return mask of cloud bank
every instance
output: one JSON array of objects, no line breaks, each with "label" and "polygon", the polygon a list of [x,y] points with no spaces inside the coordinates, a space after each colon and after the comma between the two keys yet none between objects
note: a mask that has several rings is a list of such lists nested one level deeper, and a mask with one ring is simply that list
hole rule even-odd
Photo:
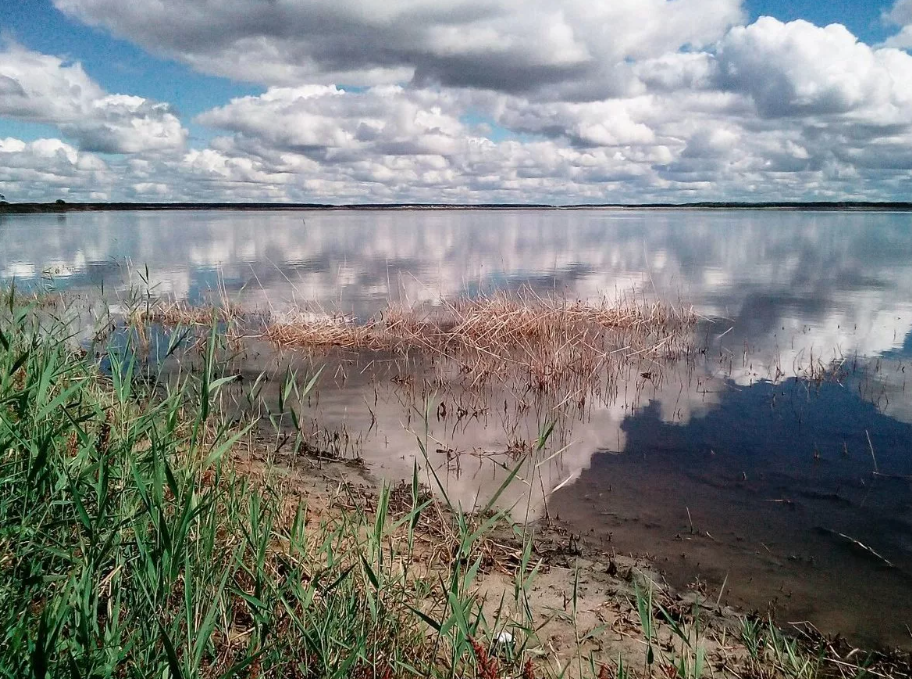
[{"label": "cloud bank", "polygon": [[138,153],[182,148],[186,139],[186,132],[168,104],[153,102],[140,97],[107,93],[87,75],[79,63],[67,62],[58,57],[37,53],[13,44],[0,51],[0,117],[56,125],[64,135],[75,140],[82,150],[107,153]]},{"label": "cloud bank", "polygon": [[[0,53],[0,116],[55,124],[64,142],[84,153],[104,154],[110,173],[72,182],[72,195],[83,196],[87,186],[112,198],[170,200],[278,200],[328,202],[631,202],[704,200],[907,199],[912,172],[912,56],[905,50],[912,19],[912,1],[899,0],[884,19],[898,30],[883,46],[861,43],[843,26],[762,18],[746,26],[741,0],[621,0],[609,3],[500,0],[280,0],[251,4],[250,0],[203,3],[193,0],[124,3],[114,0],[54,0],[61,12],[203,72],[253,82],[265,88],[264,94],[234,99],[201,114],[195,122],[216,132],[206,147],[186,147],[187,134],[172,105],[103,91],[78,64],[13,46]],[[41,185],[13,175],[7,194],[40,197]]]}]

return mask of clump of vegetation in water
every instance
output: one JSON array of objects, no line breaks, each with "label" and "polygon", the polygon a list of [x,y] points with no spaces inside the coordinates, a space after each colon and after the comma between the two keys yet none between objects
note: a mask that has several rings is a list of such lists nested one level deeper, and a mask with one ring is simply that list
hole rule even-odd
[{"label": "clump of vegetation in water", "polygon": [[[518,535],[511,568],[513,612],[507,614],[506,596],[493,606],[478,594],[476,585],[497,558],[490,534],[506,517],[493,509],[499,493],[472,515],[437,503],[419,486],[417,470],[410,484],[383,490],[369,502],[353,502],[314,514],[306,496],[243,471],[233,458],[254,424],[227,419],[219,406],[219,394],[234,378],[219,374],[220,335],[215,326],[207,336],[199,370],[164,385],[144,374],[130,345],[113,345],[102,359],[73,345],[68,319],[9,293],[0,312],[0,660],[0,677],[378,677],[455,677],[630,676],[637,674],[695,679],[702,675],[815,677],[827,663],[764,626],[745,628],[731,667],[715,668],[708,662],[701,627],[654,603],[651,588],[635,589],[644,664],[621,659],[609,665],[583,654],[605,631],[577,629],[578,573],[561,615],[573,626],[577,652],[572,663],[557,660],[538,636],[537,615],[528,604],[540,567],[528,535]],[[501,487],[517,480],[514,470]]]}]

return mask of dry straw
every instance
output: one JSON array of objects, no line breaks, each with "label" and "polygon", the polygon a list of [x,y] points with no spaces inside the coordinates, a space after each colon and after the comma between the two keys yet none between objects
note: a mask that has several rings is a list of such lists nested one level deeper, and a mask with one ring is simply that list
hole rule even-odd
[{"label": "dry straw", "polygon": [[578,386],[604,371],[606,367],[644,356],[669,358],[689,351],[690,332],[696,317],[692,311],[677,309],[667,304],[630,298],[614,301],[603,297],[595,301],[570,300],[554,295],[540,295],[529,289],[513,293],[500,292],[491,295],[447,301],[432,311],[393,305],[365,323],[337,315],[299,310],[268,320],[262,335],[280,347],[313,348],[339,347],[351,350],[413,352],[457,362],[460,371],[479,381],[495,376],[505,379],[519,375],[540,390]]}]

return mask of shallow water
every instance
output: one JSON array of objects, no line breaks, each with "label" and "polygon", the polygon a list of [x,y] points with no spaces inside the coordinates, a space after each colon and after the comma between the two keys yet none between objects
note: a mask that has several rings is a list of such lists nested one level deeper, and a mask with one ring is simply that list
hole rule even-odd
[{"label": "shallow water", "polygon": [[[693,306],[703,316],[691,358],[659,367],[644,357],[616,376],[615,391],[564,416],[553,446],[565,450],[540,468],[529,513],[557,515],[610,550],[651,553],[678,585],[702,578],[713,595],[745,607],[762,609],[773,599],[782,620],[809,620],[826,632],[841,632],[861,642],[912,646],[912,451],[912,394],[905,389],[912,349],[912,214],[874,213],[639,211],[396,212],[182,213],[97,213],[0,217],[0,278],[25,286],[49,286],[112,299],[145,285],[134,272],[147,265],[154,294],[197,302],[225,295],[251,309],[281,311],[304,301],[366,318],[394,299],[433,305],[457,295],[527,285],[571,298],[631,292]],[[429,454],[451,496],[466,505],[485,500],[513,463],[508,448],[534,439],[552,404],[517,413],[515,393],[492,386],[480,397],[438,378],[432,383],[391,383],[390,375],[426,375],[433,370],[419,361],[403,367],[391,357],[277,355],[254,341],[243,356],[245,372],[326,364],[318,396],[307,411],[317,426],[336,433],[379,474],[392,478],[409,475],[417,456],[416,436],[427,436]],[[427,397],[449,404],[449,413],[422,421],[421,405]],[[819,367],[839,364],[820,381]]]}]

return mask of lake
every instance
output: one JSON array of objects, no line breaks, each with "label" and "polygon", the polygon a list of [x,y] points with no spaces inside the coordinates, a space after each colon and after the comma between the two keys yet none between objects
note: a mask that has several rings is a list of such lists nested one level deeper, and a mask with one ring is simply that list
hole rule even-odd
[{"label": "lake", "polygon": [[[764,612],[771,601],[782,621],[809,621],[826,633],[841,633],[860,643],[912,647],[912,394],[905,387],[912,357],[912,213],[670,210],[411,211],[217,212],[114,212],[0,216],[0,280],[26,288],[49,288],[114,299],[147,283],[157,296],[198,303],[226,297],[248,310],[280,314],[304,304],[367,319],[392,301],[433,307],[459,296],[522,288],[582,301],[602,295],[660,299],[698,313],[694,349],[685,360],[658,367],[644,357],[612,382],[613,390],[587,402],[560,423],[560,453],[541,468],[541,486],[525,508],[531,517],[552,516],[608,551],[648,553],[676,586],[693,584],[735,606]],[[424,428],[449,494],[469,506],[498,485],[509,463],[492,464],[493,455],[534,436],[550,406],[511,417],[514,394],[493,387],[472,405],[461,396],[415,388],[408,398],[372,358],[370,371],[351,357],[325,356],[319,401],[308,412],[330,438],[338,432],[376,475],[394,480],[410,476],[417,454],[415,431]],[[294,363],[313,370],[322,359],[272,351],[265,342],[253,339],[244,370],[276,369]],[[475,411],[457,424],[438,417],[418,424],[414,401],[429,398]]]}]

